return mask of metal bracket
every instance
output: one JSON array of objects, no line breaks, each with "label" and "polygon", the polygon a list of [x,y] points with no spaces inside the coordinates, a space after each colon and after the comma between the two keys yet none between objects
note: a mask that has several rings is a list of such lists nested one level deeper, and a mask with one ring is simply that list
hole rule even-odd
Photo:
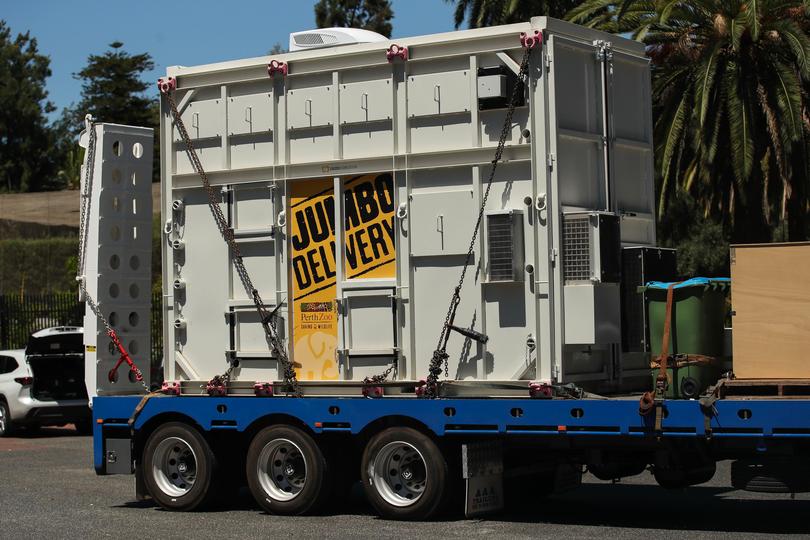
[{"label": "metal bracket", "polygon": [[597,60],[602,61],[612,61],[613,57],[612,47],[612,43],[608,41],[602,40],[596,40],[592,44],[597,47],[596,56]]},{"label": "metal bracket", "polygon": [[532,32],[520,32],[520,40],[522,47],[527,49],[531,49],[542,46],[543,40],[543,34],[539,30],[535,30]]},{"label": "metal bracket", "polygon": [[496,55],[506,67],[512,71],[516,75],[520,75],[520,65],[505,52],[497,52]]},{"label": "metal bracket", "polygon": [[173,77],[169,77],[165,78],[159,78],[157,83],[158,87],[160,93],[165,95],[176,90],[177,86],[177,80]]},{"label": "metal bracket", "polygon": [[393,44],[386,50],[386,57],[388,62],[391,63],[397,58],[399,58],[403,61],[408,61],[409,57],[409,48],[406,46],[402,46],[397,44]]},{"label": "metal bracket", "polygon": [[289,72],[289,68],[287,62],[277,60],[273,59],[275,60],[271,60],[267,67],[268,75],[272,78],[276,73],[281,74],[282,77],[286,77]]}]

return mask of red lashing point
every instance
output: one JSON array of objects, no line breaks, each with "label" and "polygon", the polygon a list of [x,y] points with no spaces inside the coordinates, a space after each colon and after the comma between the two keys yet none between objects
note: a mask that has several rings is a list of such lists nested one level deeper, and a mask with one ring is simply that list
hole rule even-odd
[{"label": "red lashing point", "polygon": [[276,73],[280,73],[283,77],[288,75],[288,65],[286,62],[277,60],[272,60],[268,65],[267,69],[269,77],[273,77]]},{"label": "red lashing point", "polygon": [[539,30],[535,30],[529,33],[525,32],[520,32],[520,41],[523,48],[531,49],[537,46],[542,45],[543,41],[543,35]]},{"label": "red lashing point", "polygon": [[393,62],[395,58],[400,58],[404,61],[407,61],[409,58],[409,51],[407,46],[401,46],[396,44],[392,44],[387,50],[386,55],[388,62]]},{"label": "red lashing point", "polygon": [[158,81],[158,88],[161,94],[167,94],[176,90],[177,85],[175,77],[159,78]]},{"label": "red lashing point", "polygon": [[271,397],[274,395],[272,383],[266,382],[258,382],[253,385],[254,392],[256,396],[265,397]]},{"label": "red lashing point", "polygon": [[175,381],[163,381],[161,388],[161,393],[168,395],[180,395],[180,386],[179,382]]}]

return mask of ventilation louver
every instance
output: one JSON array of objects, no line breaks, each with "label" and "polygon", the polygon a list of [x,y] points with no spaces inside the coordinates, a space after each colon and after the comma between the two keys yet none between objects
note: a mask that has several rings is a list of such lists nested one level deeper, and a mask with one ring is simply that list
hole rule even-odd
[{"label": "ventilation louver", "polygon": [[523,228],[522,213],[514,210],[503,212],[487,214],[487,245],[489,282],[514,282],[523,281],[524,250],[523,241]]}]

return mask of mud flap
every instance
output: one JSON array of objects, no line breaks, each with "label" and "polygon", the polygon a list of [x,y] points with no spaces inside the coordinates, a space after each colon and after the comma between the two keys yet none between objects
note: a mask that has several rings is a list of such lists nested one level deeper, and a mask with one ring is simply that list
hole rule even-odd
[{"label": "mud flap", "polygon": [[503,476],[503,452],[501,443],[497,441],[466,444],[462,445],[462,469],[466,492],[465,503],[465,516],[470,517],[485,515],[499,511],[504,508]]}]

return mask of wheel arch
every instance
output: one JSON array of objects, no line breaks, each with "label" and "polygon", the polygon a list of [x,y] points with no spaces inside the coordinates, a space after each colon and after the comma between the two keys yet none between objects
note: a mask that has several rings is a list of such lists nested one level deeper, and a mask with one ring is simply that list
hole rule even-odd
[{"label": "wheel arch", "polygon": [[178,422],[183,423],[197,430],[204,438],[208,439],[208,434],[198,422],[191,417],[182,413],[174,412],[167,412],[156,415],[148,420],[138,429],[134,438],[134,455],[139,462],[142,460],[141,454],[148,438],[153,432],[161,426],[171,422]]},{"label": "wheel arch", "polygon": [[366,441],[378,433],[388,428],[395,427],[408,427],[416,430],[436,440],[439,440],[439,435],[426,424],[415,418],[404,415],[390,415],[378,418],[364,426],[358,434],[358,438],[363,441]]}]

